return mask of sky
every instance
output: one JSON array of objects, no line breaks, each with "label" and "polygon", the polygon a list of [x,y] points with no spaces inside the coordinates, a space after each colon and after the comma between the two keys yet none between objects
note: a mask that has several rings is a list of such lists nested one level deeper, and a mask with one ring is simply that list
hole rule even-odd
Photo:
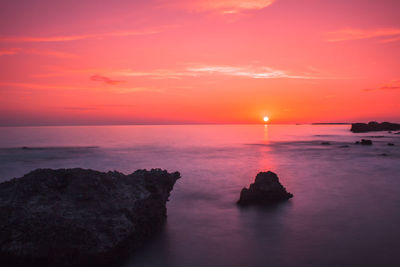
[{"label": "sky", "polygon": [[0,125],[174,124],[197,123],[263,123],[263,116],[269,116],[270,123],[363,122],[372,120],[400,122],[400,0],[194,0],[190,1],[176,0],[2,0],[0,4]]}]

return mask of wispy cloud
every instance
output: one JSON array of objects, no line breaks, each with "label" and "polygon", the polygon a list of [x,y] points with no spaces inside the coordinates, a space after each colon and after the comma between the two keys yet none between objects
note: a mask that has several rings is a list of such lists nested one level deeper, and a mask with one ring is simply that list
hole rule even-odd
[{"label": "wispy cloud", "polygon": [[99,75],[94,75],[90,77],[90,80],[94,81],[103,82],[107,84],[113,85],[122,84],[120,83],[125,83],[126,81],[117,80],[113,80],[107,77]]},{"label": "wispy cloud", "polygon": [[[143,70],[121,69],[104,69],[100,68],[96,69],[61,69],[55,68],[53,72],[33,75],[36,78],[42,78],[72,75],[86,75],[94,73],[98,74],[90,76],[90,80],[104,82],[108,84],[117,85],[127,81],[121,80],[120,77],[133,78],[160,79],[178,79],[195,78],[207,76],[226,76],[239,77],[253,79],[280,79],[284,78],[289,79],[308,79],[312,80],[323,79],[349,79],[349,77],[337,77],[324,74],[320,71],[315,70],[311,71],[294,73],[286,70],[281,70],[265,66],[243,65],[211,65],[191,64],[186,67],[166,69]],[[108,77],[119,77],[118,79],[112,79]]]},{"label": "wispy cloud", "polygon": [[9,55],[13,55],[18,54],[18,53],[20,49],[21,48],[7,48],[9,49],[4,49],[0,50],[0,56]]},{"label": "wispy cloud", "polygon": [[135,87],[112,87],[112,89],[108,88],[100,87],[83,87],[71,85],[44,84],[30,83],[8,82],[0,82],[0,87],[9,87],[20,88],[31,89],[54,90],[85,90],[90,91],[97,90],[110,91],[118,93],[127,93],[144,91],[161,92],[164,90],[157,88]]},{"label": "wispy cloud", "polygon": [[76,55],[74,54],[60,51],[48,50],[41,49],[27,48],[8,48],[10,49],[0,50],[0,56],[5,55],[29,54],[36,55],[44,56],[48,56],[60,58],[69,58],[76,57]]},{"label": "wispy cloud", "polygon": [[247,67],[222,66],[201,66],[203,67],[189,68],[188,67],[188,71],[195,73],[202,74],[218,74],[232,76],[236,76],[252,78],[257,79],[271,79],[282,78],[303,79],[310,79],[315,78],[309,76],[297,75],[288,74],[287,72],[266,67],[255,68]]},{"label": "wispy cloud", "polygon": [[173,3],[167,2],[166,6],[171,6],[188,9],[199,12],[212,11],[218,12],[224,14],[234,14],[239,13],[243,11],[250,10],[257,10],[264,9],[272,4],[277,0],[197,0],[189,1],[184,0],[178,1]]},{"label": "wispy cloud", "polygon": [[385,90],[400,90],[400,80],[393,80],[376,88],[371,88],[363,89],[363,91],[368,91]]},{"label": "wispy cloud", "polygon": [[128,69],[124,70],[120,70],[111,72],[112,75],[120,76],[135,77],[148,77],[154,79],[179,79],[185,76],[193,76],[191,77],[199,76],[198,74],[184,70],[179,71],[179,70],[157,69],[158,70],[146,71],[136,71]]},{"label": "wispy cloud", "polygon": [[382,40],[382,42],[389,42],[396,41],[400,40],[400,28],[391,28],[369,29],[363,29],[347,28],[341,30],[329,32],[327,34],[327,41],[332,42],[336,42],[353,40],[357,40],[375,38],[387,38]]},{"label": "wispy cloud", "polygon": [[[19,43],[40,42],[62,42],[83,40],[92,39],[102,39],[110,37],[121,37],[143,35],[149,35],[159,33],[162,29],[161,27],[156,29],[139,30],[127,31],[120,31],[104,33],[89,34],[73,35],[49,36],[0,36],[0,42],[12,42]],[[162,27],[165,28],[168,26],[164,26],[166,27]]]},{"label": "wispy cloud", "polygon": [[185,69],[181,70],[156,70],[148,72],[140,72],[128,70],[113,72],[114,75],[120,76],[143,77],[148,77],[156,79],[178,79],[184,77],[196,77],[210,75],[216,75],[233,76],[250,78],[257,79],[276,79],[280,78],[301,79],[313,79],[324,78],[322,77],[316,77],[308,75],[300,75],[290,74],[286,71],[278,70],[267,67],[232,66],[201,65],[201,66],[189,67]]}]

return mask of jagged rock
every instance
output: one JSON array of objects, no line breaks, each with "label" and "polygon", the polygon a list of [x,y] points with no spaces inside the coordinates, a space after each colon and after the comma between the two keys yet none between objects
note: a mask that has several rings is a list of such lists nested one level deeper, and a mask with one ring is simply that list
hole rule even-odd
[{"label": "jagged rock", "polygon": [[2,266],[106,266],[111,265],[121,258],[128,250],[141,246],[146,239],[161,228],[166,218],[166,202],[175,183],[180,176],[179,172],[169,173],[160,169],[144,170],[139,170],[129,175],[125,175],[116,171],[107,173],[76,168],[78,169],[39,169],[31,172],[20,178],[16,178],[0,184],[0,261]]},{"label": "jagged rock", "polygon": [[366,139],[362,139],[360,143],[360,141],[356,141],[355,144],[368,145],[372,145],[373,144],[371,140]]},{"label": "jagged rock", "polygon": [[269,171],[267,172],[262,172],[258,173],[255,179],[255,183],[250,184],[249,189],[243,188],[240,194],[240,198],[238,202],[236,202],[240,205],[244,205],[255,204],[263,205],[277,202],[287,200],[293,197],[292,193],[288,193],[284,187],[280,183],[278,177],[275,173]]},{"label": "jagged rock", "polygon": [[353,123],[351,129],[352,132],[357,133],[373,131],[389,131],[400,130],[400,124],[394,123],[384,122],[380,123],[372,121],[367,124],[365,123]]}]

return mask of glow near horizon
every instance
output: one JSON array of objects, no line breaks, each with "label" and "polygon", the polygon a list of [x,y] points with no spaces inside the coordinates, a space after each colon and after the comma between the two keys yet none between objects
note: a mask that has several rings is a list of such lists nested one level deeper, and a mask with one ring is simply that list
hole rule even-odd
[{"label": "glow near horizon", "polygon": [[400,62],[395,55],[400,53],[400,21],[396,18],[400,8],[399,1],[317,1],[249,0],[245,1],[227,0],[218,1],[200,0],[190,1],[174,0],[170,1],[154,0],[144,2],[98,1],[85,0],[78,6],[68,1],[39,0],[40,4],[23,0],[25,6],[22,10],[16,1],[3,1],[0,5],[1,14],[0,41],[0,124],[49,124],[200,123],[258,123],[263,114],[274,114],[274,123],[313,122],[317,121],[400,120]]}]

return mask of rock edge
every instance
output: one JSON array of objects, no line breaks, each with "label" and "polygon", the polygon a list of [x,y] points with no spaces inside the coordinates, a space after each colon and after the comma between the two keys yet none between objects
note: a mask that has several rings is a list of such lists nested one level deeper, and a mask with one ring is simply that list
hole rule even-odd
[{"label": "rock edge", "polygon": [[351,129],[352,133],[359,133],[373,131],[391,131],[400,130],[400,124],[395,123],[385,122],[380,123],[373,121],[372,121],[367,124],[368,123],[353,123]]},{"label": "rock edge", "polygon": [[0,260],[4,266],[108,266],[113,264],[129,251],[142,245],[147,239],[161,228],[166,218],[166,202],[175,183],[180,177],[179,172],[171,173],[161,169],[143,170],[137,170],[128,176],[116,171],[107,173],[77,168],[75,169],[38,169],[27,174],[20,178],[15,178],[0,184]]},{"label": "rock edge", "polygon": [[236,204],[243,205],[248,205],[252,204],[259,205],[264,205],[278,202],[287,200],[293,197],[292,193],[288,193],[284,187],[280,184],[278,176],[274,173],[270,171],[266,172],[262,172],[258,173],[255,179],[255,183],[250,184],[249,188],[243,188],[240,194],[240,198]]}]

